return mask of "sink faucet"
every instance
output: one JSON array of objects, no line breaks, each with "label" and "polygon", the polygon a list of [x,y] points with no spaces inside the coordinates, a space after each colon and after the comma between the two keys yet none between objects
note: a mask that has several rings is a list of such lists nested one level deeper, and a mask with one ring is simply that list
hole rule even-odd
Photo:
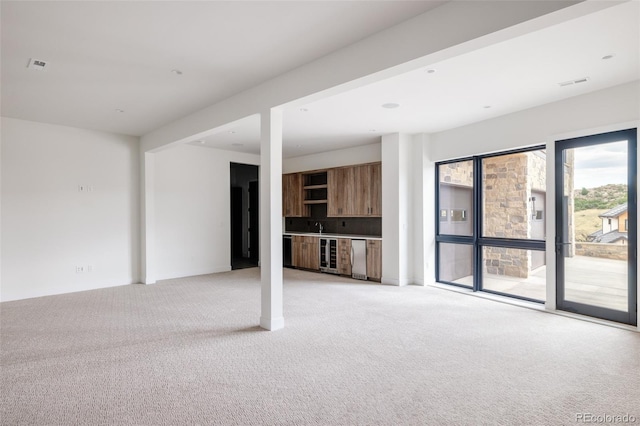
[{"label": "sink faucet", "polygon": [[323,223],[317,222],[314,224],[317,226],[319,226],[319,231],[320,235],[322,233],[324,228],[322,224]]}]

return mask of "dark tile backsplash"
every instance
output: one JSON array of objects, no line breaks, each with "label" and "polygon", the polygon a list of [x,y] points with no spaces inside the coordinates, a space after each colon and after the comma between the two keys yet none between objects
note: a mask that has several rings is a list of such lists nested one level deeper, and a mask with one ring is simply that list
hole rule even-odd
[{"label": "dark tile backsplash", "polygon": [[326,218],[326,205],[313,205],[311,212],[311,217],[303,218],[285,218],[285,231],[294,232],[304,232],[317,233],[319,228],[315,223],[322,223],[323,227],[323,233],[354,235],[381,236],[382,233],[381,228],[382,222],[381,218]]}]

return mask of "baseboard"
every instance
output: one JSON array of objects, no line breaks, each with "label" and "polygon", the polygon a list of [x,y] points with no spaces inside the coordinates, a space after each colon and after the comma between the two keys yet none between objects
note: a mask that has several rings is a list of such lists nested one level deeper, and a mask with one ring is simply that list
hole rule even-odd
[{"label": "baseboard", "polygon": [[198,269],[186,270],[178,272],[174,272],[161,277],[156,278],[159,280],[164,280],[171,279],[188,277],[193,276],[205,275],[226,272],[232,271],[230,265],[225,266],[218,266],[206,268]]},{"label": "baseboard", "polygon": [[404,286],[409,285],[413,283],[413,280],[408,279],[404,278],[403,279],[387,278],[383,277],[381,281],[381,283],[387,285]]},{"label": "baseboard", "polygon": [[284,319],[283,317],[275,318],[267,318],[261,317],[260,320],[260,327],[267,330],[271,331],[275,331],[284,328]]}]

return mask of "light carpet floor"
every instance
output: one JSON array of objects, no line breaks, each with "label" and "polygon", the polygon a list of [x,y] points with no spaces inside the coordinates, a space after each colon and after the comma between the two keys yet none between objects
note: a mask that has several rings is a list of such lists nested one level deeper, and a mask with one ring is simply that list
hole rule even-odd
[{"label": "light carpet floor", "polygon": [[285,329],[271,333],[258,328],[260,289],[258,268],[219,274],[163,281],[151,286],[135,285],[1,303],[1,424],[6,425],[104,425],[191,425],[572,425],[580,413],[599,415],[632,415],[640,424],[640,334],[624,330],[508,305],[431,287],[392,287],[285,269]]}]

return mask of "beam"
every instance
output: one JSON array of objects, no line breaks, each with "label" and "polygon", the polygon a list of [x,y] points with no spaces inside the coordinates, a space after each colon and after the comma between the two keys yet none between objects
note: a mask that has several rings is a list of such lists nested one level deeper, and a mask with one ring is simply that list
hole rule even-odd
[{"label": "beam", "polygon": [[210,106],[152,131],[141,138],[143,153],[158,150],[172,144],[182,143],[230,123],[277,106],[295,106],[354,89],[525,34],[616,5],[617,1],[590,1],[568,0],[552,1],[452,1],[378,33]]}]

